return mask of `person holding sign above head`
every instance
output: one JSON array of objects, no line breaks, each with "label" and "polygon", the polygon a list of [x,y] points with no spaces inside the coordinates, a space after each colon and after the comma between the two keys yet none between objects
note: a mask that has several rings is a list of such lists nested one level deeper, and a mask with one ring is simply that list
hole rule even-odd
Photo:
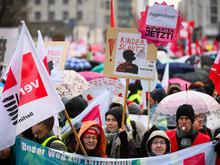
[{"label": "person holding sign above head", "polygon": [[56,136],[54,134],[52,129],[53,129],[54,122],[54,118],[53,116],[37,124],[32,127],[32,133],[34,134],[35,138],[34,140],[39,143],[43,146],[49,147],[55,149],[65,151],[67,151],[67,148],[63,142]]},{"label": "person holding sign above head", "polygon": [[121,130],[120,127],[122,123],[122,114],[123,110],[122,107],[113,107],[108,111],[106,112],[105,116],[106,124],[105,128],[106,144],[106,152],[109,158],[133,158],[137,157],[137,152],[135,147],[134,138],[133,140],[132,130],[131,132],[125,123],[125,129]]},{"label": "person holding sign above head", "polygon": [[[105,135],[102,127],[97,122],[93,121],[87,121],[83,123],[81,127],[78,135],[88,156],[101,157],[107,157],[106,152],[106,144]],[[83,155],[83,153],[80,148],[78,145],[76,153]]]},{"label": "person holding sign above head", "polygon": [[117,72],[124,72],[129,73],[138,74],[138,66],[132,63],[132,61],[134,61],[136,59],[135,54],[132,50],[125,50],[123,53],[123,57],[126,61],[126,62],[119,64],[116,69]]},{"label": "person holding sign above head", "polygon": [[173,130],[167,130],[166,133],[168,136],[171,142],[171,152],[174,152],[188,147],[193,146],[204,143],[210,141],[210,137],[198,131],[193,128],[194,118],[195,117],[194,110],[192,106],[193,105],[186,104],[182,104],[184,105],[180,105],[177,110],[176,115],[177,128]]}]

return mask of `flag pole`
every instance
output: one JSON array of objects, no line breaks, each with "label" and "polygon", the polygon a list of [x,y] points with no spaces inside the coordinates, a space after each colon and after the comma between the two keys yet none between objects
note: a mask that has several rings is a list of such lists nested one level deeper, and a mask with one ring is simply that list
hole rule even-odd
[{"label": "flag pole", "polygon": [[66,118],[67,119],[69,124],[70,124],[71,129],[75,137],[77,142],[79,145],[80,149],[81,149],[83,154],[86,156],[88,156],[82,144],[82,143],[79,138],[74,126],[73,125],[69,116],[65,108],[64,113],[64,114]]},{"label": "flag pole", "polygon": [[114,8],[114,0],[111,0],[110,3],[110,25],[111,27],[115,27],[116,26],[115,23]]},{"label": "flag pole", "polygon": [[150,92],[151,84],[151,80],[147,81],[149,82],[148,95],[148,111],[147,109],[148,113],[148,131],[150,128]]},{"label": "flag pole", "polygon": [[129,79],[126,79],[126,89],[124,99],[124,103],[123,108],[122,119],[121,128],[123,131],[124,128],[125,118],[127,103],[127,98],[129,83]]}]

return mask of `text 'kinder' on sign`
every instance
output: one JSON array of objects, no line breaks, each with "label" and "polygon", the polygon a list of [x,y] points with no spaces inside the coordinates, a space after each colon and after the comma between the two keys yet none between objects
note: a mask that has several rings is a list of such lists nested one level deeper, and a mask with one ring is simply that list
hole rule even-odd
[{"label": "text 'kinder' on sign", "polygon": [[121,37],[120,41],[120,45],[118,49],[121,50],[132,50],[134,52],[138,52],[144,49],[145,48],[145,44],[146,44],[144,40],[145,39],[141,39],[126,37]]}]

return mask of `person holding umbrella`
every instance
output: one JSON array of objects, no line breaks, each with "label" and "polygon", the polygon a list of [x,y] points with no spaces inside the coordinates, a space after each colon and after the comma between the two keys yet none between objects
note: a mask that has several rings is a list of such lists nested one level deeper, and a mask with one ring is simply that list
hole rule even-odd
[{"label": "person holding umbrella", "polygon": [[176,114],[176,118],[177,128],[173,130],[167,130],[166,133],[168,136],[171,142],[171,152],[174,152],[188,147],[193,146],[210,141],[211,140],[210,137],[198,131],[193,128],[194,119],[195,113],[194,115],[194,110],[191,104],[183,104],[178,107]]}]

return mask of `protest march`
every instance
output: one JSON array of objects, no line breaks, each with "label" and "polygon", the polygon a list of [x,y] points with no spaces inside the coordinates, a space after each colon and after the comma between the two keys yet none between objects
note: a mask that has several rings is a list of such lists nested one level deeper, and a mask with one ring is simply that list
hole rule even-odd
[{"label": "protest march", "polygon": [[[139,13],[140,18],[136,20],[137,28],[126,28],[117,26],[114,9],[117,5],[114,0],[109,0],[109,26],[104,34],[105,42],[98,44],[74,40],[46,40],[41,28],[36,32],[37,38],[33,37],[30,32],[31,27],[25,20],[20,20],[16,43],[9,39],[6,30],[0,27],[0,45],[4,41],[5,50],[0,48],[0,53],[3,59],[0,63],[1,68],[0,91],[0,163],[9,165],[50,164],[56,165],[60,164],[105,165],[144,165],[148,164],[157,165],[220,165],[220,55],[219,44],[217,40],[212,44],[207,42],[200,43],[198,39],[192,40],[193,24],[183,18],[180,10],[175,9],[174,5],[168,5],[165,1],[161,3],[157,2],[144,6],[145,10]],[[53,6],[48,0],[49,10]],[[69,2],[63,1],[64,4]]]}]

